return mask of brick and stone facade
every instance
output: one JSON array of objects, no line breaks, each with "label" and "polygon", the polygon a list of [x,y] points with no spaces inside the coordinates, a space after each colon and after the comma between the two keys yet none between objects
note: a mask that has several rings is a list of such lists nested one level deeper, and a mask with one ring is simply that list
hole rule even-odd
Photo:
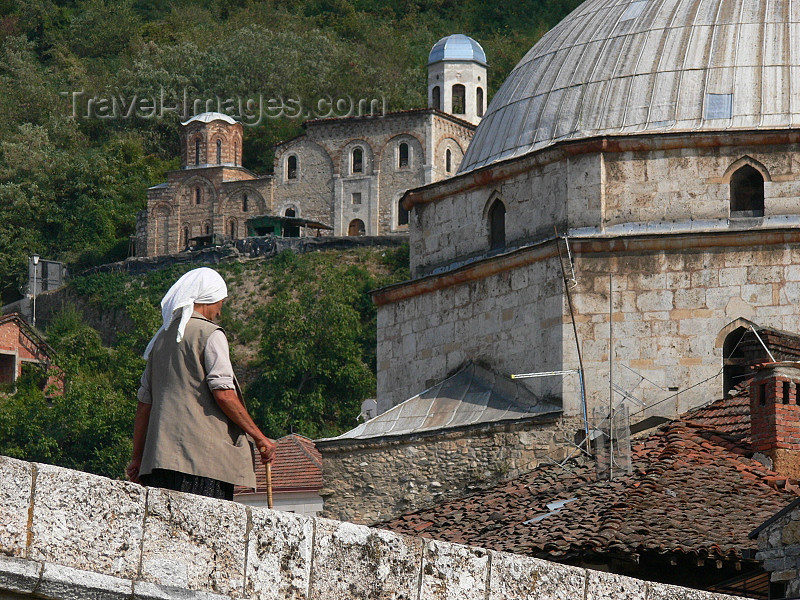
[{"label": "brick and stone facade", "polygon": [[800,406],[797,400],[797,387],[800,383],[800,363],[770,363],[761,365],[750,385],[752,442],[754,450],[767,456],[772,462],[773,470],[796,480],[800,479]]}]

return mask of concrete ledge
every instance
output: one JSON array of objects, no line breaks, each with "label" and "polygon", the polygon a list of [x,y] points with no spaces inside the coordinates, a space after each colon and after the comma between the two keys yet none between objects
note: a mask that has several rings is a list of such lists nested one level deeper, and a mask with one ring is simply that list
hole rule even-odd
[{"label": "concrete ledge", "polygon": [[475,547],[411,537],[349,523],[302,516],[135,485],[70,470],[0,457],[0,597],[13,599],[88,600],[370,600],[680,600],[721,600],[732,597],[648,582]]}]

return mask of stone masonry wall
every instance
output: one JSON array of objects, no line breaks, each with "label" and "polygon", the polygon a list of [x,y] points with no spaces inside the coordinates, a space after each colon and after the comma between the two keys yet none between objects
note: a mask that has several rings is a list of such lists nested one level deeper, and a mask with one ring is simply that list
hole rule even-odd
[{"label": "stone masonry wall", "polygon": [[785,598],[794,598],[800,596],[800,509],[795,508],[772,523],[758,534],[758,551],[756,555],[757,560],[763,561],[765,570],[769,572],[771,581],[787,583]]},{"label": "stone masonry wall", "polygon": [[[634,410],[634,422],[648,415],[675,416],[694,406],[722,396],[722,347],[717,347],[717,337],[726,325],[741,317],[763,326],[793,332],[800,331],[800,235],[791,231],[765,233],[744,231],[721,234],[628,238],[623,245],[615,240],[572,239],[576,284],[572,291],[583,357],[590,408],[608,402],[609,344],[609,284],[613,282],[614,382],[648,404],[644,411]],[[382,412],[444,378],[466,360],[483,360],[499,372],[516,373],[578,368],[578,360],[554,242],[550,242],[471,265],[452,275],[445,274],[395,288],[393,295],[408,292],[407,297],[382,304],[378,293],[378,396]],[[565,415],[578,415],[580,408],[577,376],[540,380],[534,391],[562,396]]]},{"label": "stone masonry wall", "polygon": [[55,467],[0,457],[0,597],[15,600],[34,598],[69,600],[88,598],[108,600],[220,600],[236,598],[286,600],[521,600],[535,597],[539,600],[721,600],[731,597],[636,580],[631,578],[560,565],[522,556],[406,536],[347,523],[307,517],[140,486]]},{"label": "stone masonry wall", "polygon": [[531,470],[546,457],[559,460],[564,457],[562,438],[568,426],[551,420],[546,423],[535,423],[477,428],[424,435],[405,436],[392,440],[339,443],[335,442],[317,442],[317,448],[323,454],[324,516],[357,523],[372,524],[455,497]]}]

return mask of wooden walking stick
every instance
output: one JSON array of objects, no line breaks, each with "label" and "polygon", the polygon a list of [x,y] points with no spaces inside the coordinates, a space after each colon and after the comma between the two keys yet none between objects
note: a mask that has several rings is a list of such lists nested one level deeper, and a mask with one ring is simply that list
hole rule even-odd
[{"label": "wooden walking stick", "polygon": [[267,463],[266,466],[267,495],[268,508],[272,509],[273,507],[272,476],[271,469],[271,463]]}]

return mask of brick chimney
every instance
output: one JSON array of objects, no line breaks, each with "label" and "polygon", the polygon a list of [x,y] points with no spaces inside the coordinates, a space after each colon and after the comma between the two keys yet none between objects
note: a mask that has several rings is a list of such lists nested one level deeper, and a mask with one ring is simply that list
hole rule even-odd
[{"label": "brick chimney", "polygon": [[751,410],[751,434],[753,449],[769,457],[772,461],[774,471],[791,479],[800,479],[800,405],[798,401],[800,382],[800,362],[777,362],[758,365],[750,386]]}]

